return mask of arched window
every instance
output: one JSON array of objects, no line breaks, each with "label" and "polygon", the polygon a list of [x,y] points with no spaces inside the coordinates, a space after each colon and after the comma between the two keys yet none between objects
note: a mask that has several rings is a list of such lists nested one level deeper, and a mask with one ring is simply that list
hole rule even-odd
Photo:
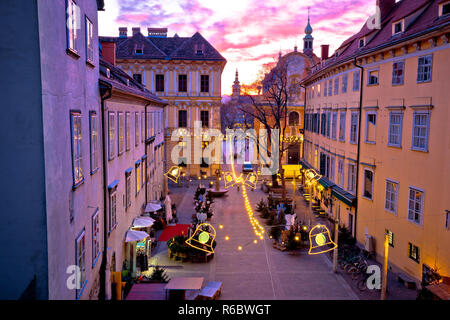
[{"label": "arched window", "polygon": [[298,112],[294,112],[296,111],[289,113],[289,126],[298,126],[300,124],[299,121],[299,116]]}]

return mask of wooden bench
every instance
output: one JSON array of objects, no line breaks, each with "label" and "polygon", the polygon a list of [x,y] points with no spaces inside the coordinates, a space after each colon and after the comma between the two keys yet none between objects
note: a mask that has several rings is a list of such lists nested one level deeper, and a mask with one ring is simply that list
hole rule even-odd
[{"label": "wooden bench", "polygon": [[397,275],[397,279],[399,282],[404,284],[406,288],[410,289],[414,289],[416,287],[416,283],[414,279],[406,274],[402,273],[398,273]]}]

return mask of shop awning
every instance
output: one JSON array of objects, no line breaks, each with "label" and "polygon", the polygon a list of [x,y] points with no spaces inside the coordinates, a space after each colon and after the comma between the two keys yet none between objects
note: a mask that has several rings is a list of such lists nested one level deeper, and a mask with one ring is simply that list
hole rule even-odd
[{"label": "shop awning", "polygon": [[150,217],[138,217],[134,219],[133,224],[133,228],[142,228],[151,227],[155,221],[155,220]]},{"label": "shop awning", "polygon": [[329,189],[327,188],[334,186],[334,183],[332,182],[328,179],[324,177],[322,177],[318,180],[318,184],[319,182],[325,189]]},{"label": "shop awning", "polygon": [[162,209],[161,205],[159,204],[152,203],[148,203],[146,206],[144,211],[147,213],[152,212],[154,212]]},{"label": "shop awning", "polygon": [[341,188],[336,185],[333,185],[332,188],[332,195],[340,200],[349,206],[353,206],[355,202],[356,198],[351,194],[345,191]]},{"label": "shop awning", "polygon": [[125,242],[129,242],[140,241],[145,239],[150,236],[145,232],[144,231],[128,230],[125,237]]}]

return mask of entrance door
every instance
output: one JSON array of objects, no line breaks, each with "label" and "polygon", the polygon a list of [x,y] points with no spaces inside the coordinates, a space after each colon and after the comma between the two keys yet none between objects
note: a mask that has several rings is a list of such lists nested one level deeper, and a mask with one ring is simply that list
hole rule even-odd
[{"label": "entrance door", "polygon": [[349,212],[348,215],[348,224],[349,230],[352,236],[354,237],[354,218],[353,214]]},{"label": "entrance door", "polygon": [[288,148],[288,164],[298,164],[300,159],[300,146],[297,142],[296,144],[290,145]]}]

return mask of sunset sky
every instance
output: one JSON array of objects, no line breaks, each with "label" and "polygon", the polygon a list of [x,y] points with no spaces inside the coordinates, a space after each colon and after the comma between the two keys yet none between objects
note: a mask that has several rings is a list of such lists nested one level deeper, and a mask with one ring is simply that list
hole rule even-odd
[{"label": "sunset sky", "polygon": [[131,35],[131,27],[141,26],[145,35],[147,27],[168,27],[170,37],[176,33],[180,36],[191,36],[198,30],[228,61],[222,77],[222,94],[230,94],[235,70],[239,69],[241,83],[250,83],[255,79],[262,64],[274,61],[280,50],[284,54],[292,51],[296,43],[301,51],[303,47],[304,28],[307,22],[308,5],[309,7],[314,40],[314,51],[320,58],[320,44],[330,44],[330,54],[347,38],[359,30],[370,15],[375,12],[375,0],[240,0],[105,0],[105,12],[99,13],[99,36],[118,36],[118,27],[127,25]]}]

